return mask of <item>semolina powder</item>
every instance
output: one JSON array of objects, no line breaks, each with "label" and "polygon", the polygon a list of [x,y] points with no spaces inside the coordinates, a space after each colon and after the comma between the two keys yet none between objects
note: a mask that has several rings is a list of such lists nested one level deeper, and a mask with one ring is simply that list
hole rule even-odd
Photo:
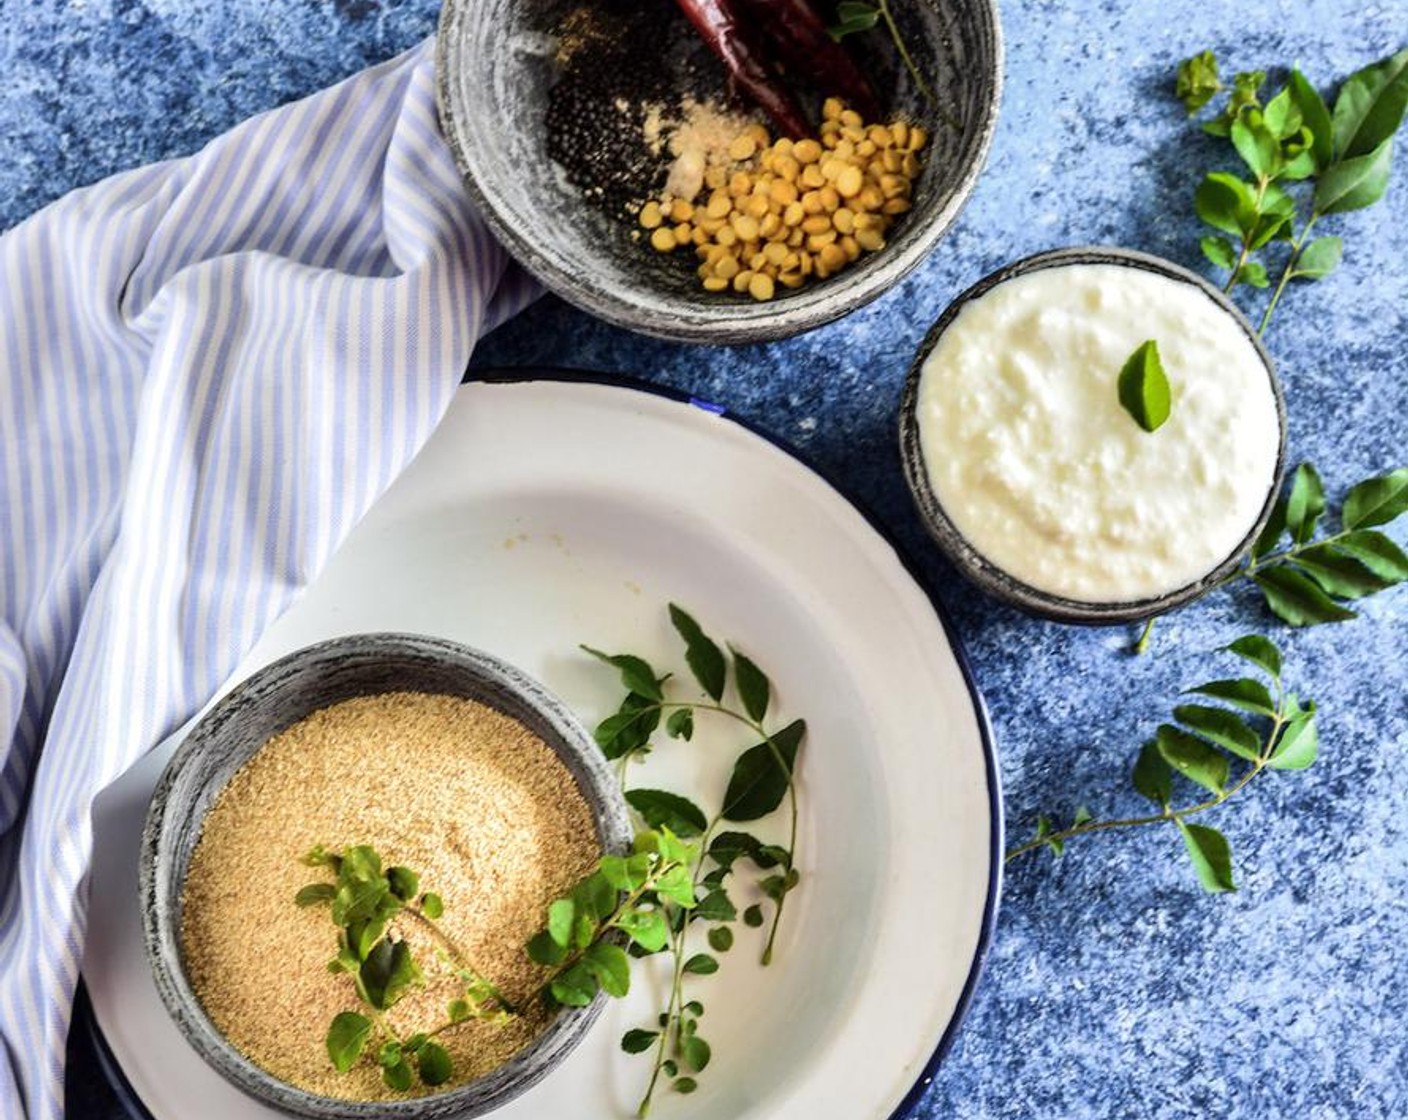
[{"label": "semolina powder", "polygon": [[[292,898],[302,885],[330,877],[326,868],[307,868],[299,859],[318,843],[334,850],[361,843],[377,848],[386,866],[405,865],[420,874],[420,889],[443,897],[442,929],[521,1012],[504,1024],[468,1021],[438,1036],[455,1065],[450,1088],[497,1068],[544,1030],[552,1016],[534,996],[546,973],[527,958],[522,945],[543,925],[547,906],[593,869],[600,853],[591,812],[566,767],[547,744],[517,721],[479,703],[450,696],[400,692],[348,700],[320,710],[271,739],[233,776],[207,815],[184,882],[181,929],[185,968],[200,1002],[223,1035],[253,1062],[290,1085],[331,1097],[371,1101],[400,1095],[384,1086],[374,1060],[364,1059],[345,1075],[335,1072],[324,1045],[328,1024],[339,1011],[361,1009],[350,978],[325,969],[337,950],[336,930],[325,906],[297,907]],[[401,920],[390,929],[408,943],[427,980],[386,1013],[387,1022],[402,1036],[439,1025],[461,989],[430,935],[412,920]],[[382,1040],[374,1034],[368,1045],[371,1054]]]}]

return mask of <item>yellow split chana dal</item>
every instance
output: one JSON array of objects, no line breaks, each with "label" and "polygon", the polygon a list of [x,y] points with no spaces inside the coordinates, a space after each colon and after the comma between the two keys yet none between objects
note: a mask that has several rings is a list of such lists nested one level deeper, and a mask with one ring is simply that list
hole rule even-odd
[{"label": "yellow split chana dal", "polygon": [[770,140],[764,128],[755,124],[732,140],[727,152],[735,166],[710,166],[705,173],[700,195],[692,199],[666,197],[646,202],[637,215],[653,249],[665,253],[692,247],[699,262],[697,274],[705,291],[746,293],[760,302],[774,298],[779,287],[793,289],[834,275],[867,253],[880,251],[893,221],[908,210],[927,137],[923,128],[900,120],[888,125],[867,124],[837,98],[827,99],[818,138]]}]

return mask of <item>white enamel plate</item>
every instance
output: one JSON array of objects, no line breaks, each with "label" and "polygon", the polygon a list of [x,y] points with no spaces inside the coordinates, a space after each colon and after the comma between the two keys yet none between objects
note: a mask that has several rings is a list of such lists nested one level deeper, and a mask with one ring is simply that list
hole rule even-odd
[{"label": "white enamel plate", "polygon": [[[293,649],[334,635],[375,630],[417,631],[456,639],[508,659],[542,680],[591,724],[613,711],[621,695],[614,674],[579,651],[578,643],[646,655],[683,690],[689,677],[665,608],[678,601],[716,638],[746,651],[773,678],[776,719],[806,718],[810,729],[798,766],[802,817],[797,850],[802,886],[789,898],[772,966],[758,964],[763,932],[743,927],[717,975],[690,979],[689,992],[707,1006],[700,1028],[714,1052],[693,1096],[658,1090],[653,1115],[664,1120],[881,1120],[903,1112],[932,1076],[976,981],[995,914],[1001,845],[997,776],[984,713],[951,634],[894,549],[850,502],[796,459],[726,415],[660,393],[568,376],[532,375],[526,379],[466,385],[423,453],[354,531],[317,581],[260,642],[233,680]],[[84,970],[100,1034],[135,1097],[158,1120],[274,1117],[213,1073],[181,1038],[160,1004],[141,949],[136,882],[137,839],[150,791],[174,744],[168,742],[126,775],[98,801],[89,949]],[[649,1075],[650,1058],[623,1054],[617,1042],[627,1028],[652,1025],[666,990],[660,976],[641,969],[628,999],[613,1002],[584,1043],[541,1084],[494,1114],[496,1120],[630,1117]],[[701,719],[692,744],[664,739],[630,783],[687,791],[708,813],[717,808],[733,757],[747,745],[734,726]]]}]

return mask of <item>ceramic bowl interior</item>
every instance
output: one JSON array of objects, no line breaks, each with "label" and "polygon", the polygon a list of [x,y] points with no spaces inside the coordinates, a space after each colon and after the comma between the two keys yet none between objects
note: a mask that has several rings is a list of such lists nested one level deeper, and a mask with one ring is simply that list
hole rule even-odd
[{"label": "ceramic bowl interior", "polygon": [[253,1098],[290,1114],[327,1120],[434,1120],[478,1116],[510,1100],[545,1076],[573,1048],[600,1012],[603,996],[587,1008],[563,1010],[539,1038],[501,1067],[480,1078],[438,1094],[395,1101],[355,1102],[320,1096],[288,1085],[251,1063],[225,1040],[204,1012],[186,977],[179,940],[182,886],[203,820],[227,780],[270,738],[318,709],[354,697],[406,690],[452,695],[481,702],[523,723],[557,752],[577,783],[593,814],[598,839],[606,852],[627,851],[632,831],[620,789],[588,734],[562,703],[522,672],[494,658],[454,642],[416,635],[368,634],[335,639],[302,649],[260,670],[229,693],[200,720],[170,760],[157,785],[146,820],[139,864],[141,903],[146,950],[162,1000],[185,1037],[210,1065]]},{"label": "ceramic bowl interior", "polygon": [[[940,548],[965,576],[989,593],[1029,613],[1062,622],[1104,624],[1142,620],[1164,612],[1203,595],[1234,569],[1264,527],[1278,494],[1284,470],[1287,421],[1284,398],[1270,358],[1252,326],[1223,293],[1196,274],[1160,258],[1130,250],[1102,247],[1082,247],[1043,252],[1005,267],[979,281],[950,304],[926,336],[909,370],[900,405],[900,444],[905,477],[923,524]],[[1066,598],[1030,586],[1001,569],[976,550],[954,525],[932,487],[921,449],[917,404],[923,365],[945,331],[967,304],[1002,282],[1043,269],[1081,264],[1114,265],[1144,270],[1199,288],[1231,316],[1253,345],[1265,369],[1275,401],[1279,431],[1276,465],[1261,513],[1232,553],[1218,566],[1197,580],[1162,595],[1134,600],[1094,603]]]},{"label": "ceramic bowl interior", "polygon": [[[602,76],[601,114],[618,114],[624,128],[641,129],[635,107],[653,98],[673,104],[685,90],[705,99],[725,94],[725,73],[671,0],[447,0],[442,10],[437,49],[437,89],[442,127],[478,209],[515,257],[557,294],[608,321],[649,334],[678,340],[731,343],[782,338],[837,318],[879,295],[913,268],[950,226],[977,180],[995,125],[1001,85],[1001,39],[995,0],[894,0],[891,6],[915,62],[934,87],[932,101],[912,81],[883,26],[849,39],[863,69],[874,81],[887,120],[899,115],[926,126],[932,138],[910,211],[890,232],[887,246],[831,277],[758,304],[747,296],[701,290],[692,253],[658,254],[643,241],[623,205],[593,205],[548,155],[547,123],[551,91],[563,77],[563,47],[600,53],[591,72]],[[577,29],[584,12],[647,30],[647,46],[622,53],[620,37],[599,40]],[[803,105],[819,121],[819,102]]]}]

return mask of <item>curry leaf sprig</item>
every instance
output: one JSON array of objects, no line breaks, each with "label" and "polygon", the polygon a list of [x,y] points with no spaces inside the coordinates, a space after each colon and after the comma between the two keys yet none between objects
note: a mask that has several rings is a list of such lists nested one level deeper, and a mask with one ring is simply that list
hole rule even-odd
[{"label": "curry leaf sprig", "polygon": [[556,970],[544,986],[544,995],[561,1006],[588,1006],[600,990],[617,997],[627,995],[630,985],[629,962],[622,940],[639,953],[652,954],[665,949],[670,939],[668,902],[687,910],[695,905],[692,870],[699,856],[698,846],[687,843],[668,828],[638,832],[630,856],[608,855],[566,895],[549,904],[546,926],[527,942],[526,951],[534,962]]},{"label": "curry leaf sprig", "polygon": [[[336,853],[318,845],[303,858],[305,865],[330,869],[335,880],[310,883],[299,890],[293,899],[300,907],[327,905],[337,932],[337,955],[327,964],[330,972],[349,975],[364,1011],[340,1011],[330,1023],[325,1042],[330,1061],[343,1074],[360,1060],[374,1034],[383,1040],[375,1056],[385,1084],[398,1091],[408,1091],[416,1075],[425,1086],[443,1085],[453,1074],[450,1056],[433,1038],[469,1019],[503,1021],[517,1011],[498,988],[474,967],[437,923],[443,912],[443,900],[433,892],[419,893],[419,876],[405,865],[384,868],[378,851],[363,844]],[[391,936],[396,922],[416,923],[438,943],[442,960],[462,984],[463,994],[449,1001],[445,1020],[429,1029],[401,1035],[384,1016],[407,992],[425,985],[424,975],[405,939]]]},{"label": "curry leaf sprig", "polygon": [[[1212,893],[1235,890],[1230,846],[1225,836],[1213,827],[1189,820],[1227,802],[1268,770],[1304,770],[1315,761],[1318,749],[1315,703],[1287,691],[1283,685],[1281,653],[1274,643],[1262,636],[1247,635],[1224,648],[1250,664],[1259,675],[1213,680],[1185,690],[1190,694],[1222,702],[1216,705],[1199,702],[1182,703],[1173,709],[1173,721],[1159,725],[1153,738],[1142,747],[1132,770],[1134,790],[1157,807],[1156,814],[1100,820],[1083,806],[1076,810],[1069,826],[1057,829],[1046,814],[1038,818],[1034,838],[1007,851],[1006,861],[1043,848],[1062,856],[1068,841],[1097,832],[1166,825],[1176,828],[1202,887]],[[1205,795],[1175,806],[1175,778],[1200,788]]]},{"label": "curry leaf sprig", "polygon": [[[1311,463],[1302,463],[1295,471],[1242,564],[1214,584],[1214,588],[1249,579],[1258,587],[1270,611],[1288,625],[1299,627],[1348,620],[1358,615],[1343,602],[1363,599],[1408,580],[1408,554],[1380,529],[1408,512],[1408,466],[1358,482],[1346,492],[1341,508],[1339,531],[1315,536],[1327,507],[1321,476]],[[1155,618],[1149,618],[1131,650],[1142,654],[1149,649]]]},{"label": "curry leaf sprig", "polygon": [[[1283,242],[1278,278],[1261,317],[1259,329],[1263,333],[1291,280],[1314,280],[1331,273],[1341,262],[1344,241],[1338,236],[1309,237],[1323,218],[1372,206],[1387,190],[1394,138],[1408,105],[1408,52],[1408,47],[1346,78],[1331,109],[1301,71],[1293,68],[1284,86],[1263,104],[1264,71],[1238,72],[1229,88],[1222,83],[1214,53],[1205,50],[1179,64],[1175,92],[1193,116],[1221,92],[1228,96],[1220,111],[1202,125],[1206,132],[1228,139],[1250,176],[1220,171],[1209,172],[1194,193],[1197,216],[1218,232],[1203,238],[1200,245],[1209,262],[1229,272],[1224,290],[1229,293],[1241,283],[1264,289],[1272,286],[1266,257],[1272,246]],[[1291,189],[1302,182],[1311,188],[1298,199]]]},{"label": "curry leaf sprig", "polygon": [[1309,462],[1299,465],[1242,567],[1223,581],[1247,578],[1256,584],[1273,614],[1294,627],[1346,620],[1357,615],[1341,601],[1361,599],[1408,580],[1408,557],[1395,542],[1376,528],[1390,523],[1408,511],[1408,466],[1362,481],[1348,491],[1342,504],[1339,531],[1316,536],[1317,527],[1327,507],[1320,475]]},{"label": "curry leaf sprig", "polygon": [[[761,953],[762,964],[771,963],[785,900],[801,881],[795,863],[798,816],[795,768],[807,727],[800,718],[772,730],[765,724],[772,701],[772,684],[758,665],[737,649],[719,647],[688,612],[671,603],[670,620],[684,642],[684,660],[707,700],[674,699],[664,689],[671,676],[659,673],[643,657],[582,648],[617,671],[627,692],[617,711],[599,724],[594,737],[608,759],[617,761],[624,788],[631,762],[645,758],[662,721],[669,739],[692,741],[698,716],[720,716],[744,726],[757,741],[737,756],[717,811],[710,816],[691,799],[665,789],[627,788],[624,795],[640,825],[630,856],[609,855],[566,896],[550,905],[546,927],[529,942],[530,957],[558,969],[545,994],[566,1005],[586,1005],[600,992],[619,997],[630,991],[629,958],[669,954],[671,983],[666,1005],[649,1027],[629,1030],[620,1041],[625,1052],[653,1054],[653,1069],[637,1112],[645,1117],[662,1076],[680,1093],[692,1092],[713,1051],[698,1028],[706,1006],[685,987],[692,978],[713,974],[735,942],[734,922],[756,928],[765,925],[763,899],[772,904],[772,923]],[[786,802],[789,822],[788,845],[773,844],[734,826],[772,817]],[[759,873],[750,886],[760,897],[741,908],[733,896],[743,868],[750,863]],[[690,934],[694,927],[704,928],[709,952],[694,948]]]},{"label": "curry leaf sprig", "polygon": [[896,23],[887,0],[875,0],[874,4],[859,0],[842,0],[837,6],[835,22],[828,28],[832,38],[839,42],[847,36],[872,29],[883,21],[901,59],[923,96],[932,103],[937,104],[937,96],[914,60]]},{"label": "curry leaf sprig", "polygon": [[[626,798],[649,825],[664,823],[697,830],[681,834],[712,837],[720,821],[749,822],[768,816],[786,800],[790,834],[786,848],[758,843],[744,854],[767,850],[770,860],[759,867],[774,872],[758,884],[775,904],[770,931],[762,955],[762,964],[770,961],[787,894],[796,886],[795,857],[798,823],[798,801],[793,775],[796,758],[807,730],[800,718],[770,732],[764,723],[771,701],[771,683],[762,670],[742,652],[730,647],[728,656],[681,606],[669,604],[670,620],[685,644],[685,661],[708,701],[671,699],[663,691],[669,675],[658,675],[644,659],[630,654],[610,655],[584,645],[584,651],[619,670],[626,694],[618,709],[595,729],[595,739],[608,759],[618,761],[624,785],[628,765],[651,753],[651,739],[663,719],[668,737],[687,741],[693,737],[696,714],[710,713],[727,718],[747,728],[759,741],[737,758],[719,813],[710,821],[696,806],[685,816],[669,813],[685,799],[659,791],[627,790]],[[731,663],[738,706],[724,703]]]},{"label": "curry leaf sprig", "polygon": [[836,5],[835,20],[828,28],[831,37],[838,42],[851,35],[871,30],[883,23],[903,64],[923,97],[928,101],[944,124],[958,132],[962,127],[944,108],[937,94],[914,58],[896,21],[888,0],[876,0],[872,3],[864,0],[842,0]]}]

